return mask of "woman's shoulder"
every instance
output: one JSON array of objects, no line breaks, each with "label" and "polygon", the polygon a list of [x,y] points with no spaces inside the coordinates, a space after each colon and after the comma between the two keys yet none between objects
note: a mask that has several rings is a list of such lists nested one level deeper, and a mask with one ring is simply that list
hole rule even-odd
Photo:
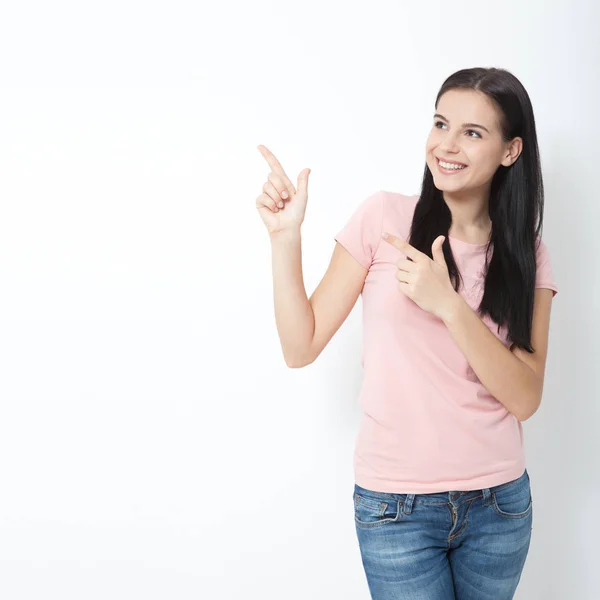
[{"label": "woman's shoulder", "polygon": [[419,198],[418,194],[411,195],[406,193],[388,190],[381,190],[384,200],[384,212],[386,217],[390,223],[400,223],[411,222],[415,207]]},{"label": "woman's shoulder", "polygon": [[419,194],[407,194],[402,192],[387,190],[384,189],[379,192],[384,195],[386,202],[390,209],[399,211],[409,209],[413,209],[419,198]]}]

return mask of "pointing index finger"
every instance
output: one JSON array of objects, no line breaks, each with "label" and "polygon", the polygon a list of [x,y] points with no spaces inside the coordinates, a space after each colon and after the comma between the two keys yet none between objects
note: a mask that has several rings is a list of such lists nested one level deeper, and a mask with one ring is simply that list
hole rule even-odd
[{"label": "pointing index finger", "polygon": [[263,145],[259,145],[258,149],[261,154],[265,159],[271,168],[273,172],[280,176],[286,186],[291,193],[295,195],[296,191],[295,188],[286,174],[282,166],[278,160],[272,152],[267,148]]},{"label": "pointing index finger", "polygon": [[414,261],[419,260],[424,256],[425,256],[422,252],[415,248],[402,238],[395,236],[384,231],[381,236],[389,243],[398,249]]}]

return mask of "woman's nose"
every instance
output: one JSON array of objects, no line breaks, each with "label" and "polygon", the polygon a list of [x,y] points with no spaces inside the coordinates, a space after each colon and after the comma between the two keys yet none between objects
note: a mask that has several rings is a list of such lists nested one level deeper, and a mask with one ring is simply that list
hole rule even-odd
[{"label": "woman's nose", "polygon": [[456,139],[453,136],[449,135],[445,136],[440,146],[441,149],[450,153],[454,153],[459,150],[459,146]]}]

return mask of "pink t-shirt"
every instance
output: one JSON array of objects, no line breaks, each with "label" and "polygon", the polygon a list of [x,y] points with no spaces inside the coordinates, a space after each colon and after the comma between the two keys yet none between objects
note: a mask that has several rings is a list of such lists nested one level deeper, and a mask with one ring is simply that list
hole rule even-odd
[{"label": "pink t-shirt", "polygon": [[[361,203],[335,238],[360,264],[369,269],[362,292],[363,316],[363,345],[361,363],[364,373],[359,399],[362,412],[359,432],[355,442],[354,465],[355,481],[359,486],[375,491],[397,493],[427,493],[480,489],[508,482],[524,474],[525,464],[522,423],[485,389],[441,319],[421,308],[398,289],[396,261],[404,255],[395,247],[381,239],[382,230],[407,239],[415,206],[419,197],[379,190]],[[461,285],[459,293],[475,311],[482,296],[485,245],[474,245],[448,236],[455,260],[464,280],[466,291]],[[538,251],[536,286],[558,290],[553,277],[548,249],[542,240]],[[507,348],[506,325],[497,332],[497,325],[487,316],[482,319]]]}]

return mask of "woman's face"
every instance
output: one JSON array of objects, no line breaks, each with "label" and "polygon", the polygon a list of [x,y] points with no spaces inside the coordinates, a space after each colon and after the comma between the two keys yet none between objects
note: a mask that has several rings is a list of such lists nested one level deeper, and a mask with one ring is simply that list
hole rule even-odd
[{"label": "woman's face", "polygon": [[[455,192],[483,188],[491,184],[491,180],[500,165],[509,166],[516,160],[521,150],[522,138],[515,138],[510,142],[503,142],[497,121],[498,117],[497,110],[483,93],[471,90],[448,90],[440,97],[426,145],[426,162],[432,173],[435,187],[443,191]],[[467,165],[464,169],[447,171],[439,164],[438,159]]]}]

